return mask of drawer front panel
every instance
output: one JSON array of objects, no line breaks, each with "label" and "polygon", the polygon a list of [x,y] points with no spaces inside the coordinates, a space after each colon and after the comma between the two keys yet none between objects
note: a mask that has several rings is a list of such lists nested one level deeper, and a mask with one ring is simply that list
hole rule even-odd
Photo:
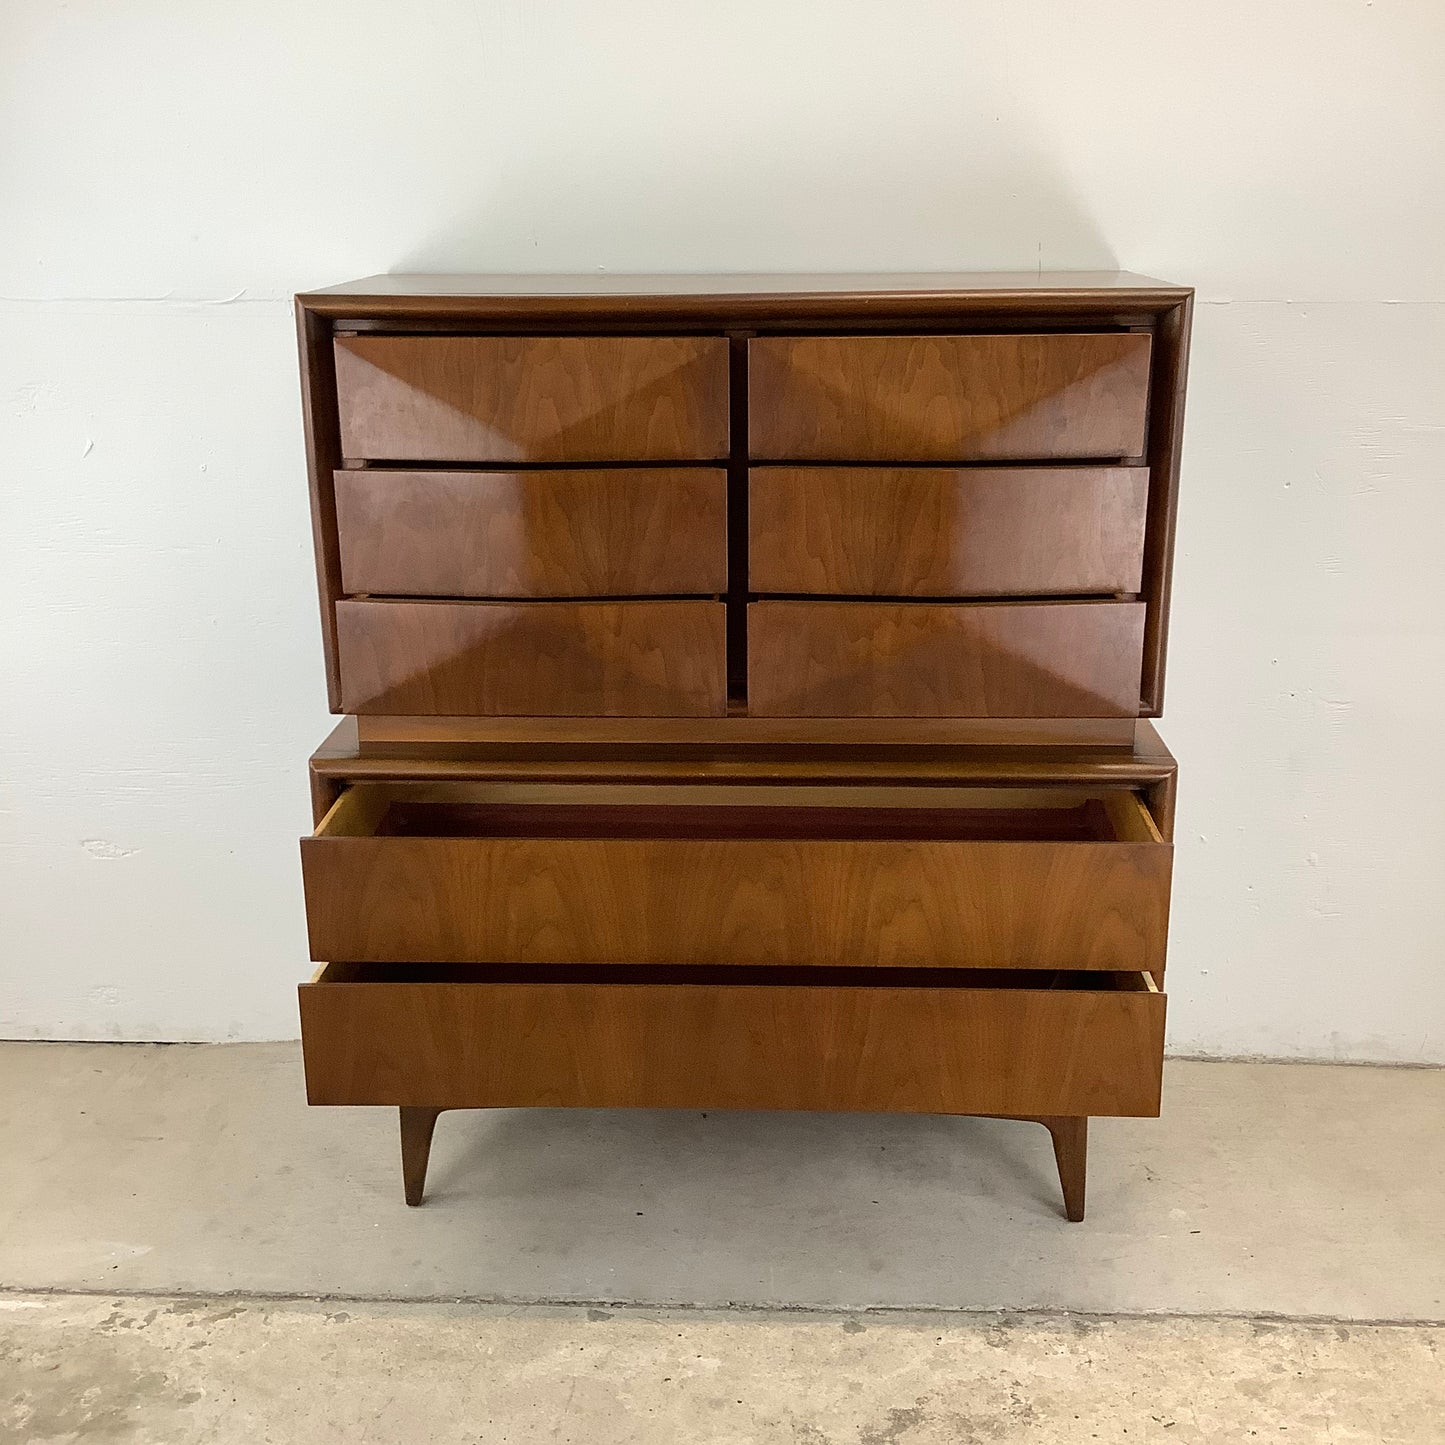
[{"label": "drawer front panel", "polygon": [[1149,474],[1144,467],[975,469],[790,467],[753,469],[749,478],[750,588],[756,592],[913,596],[1136,592],[1140,589]]},{"label": "drawer front panel", "polygon": [[721,337],[527,337],[364,335],[338,338],[334,344],[342,452],[348,458],[486,462],[659,461],[723,458],[728,450],[728,342]]},{"label": "drawer front panel", "polygon": [[440,962],[1037,968],[1160,971],[1165,963],[1172,849],[1158,841],[1068,842],[761,838],[449,837],[320,837],[301,843],[311,954],[315,960]]},{"label": "drawer front panel", "polygon": [[341,470],[334,477],[343,584],[346,592],[459,597],[547,597],[667,594],[720,594],[727,589],[726,473],[715,468],[608,469],[584,471],[484,472]]},{"label": "drawer front panel", "polygon": [[359,714],[476,715],[719,716],[726,711],[725,607],[718,602],[661,600],[606,602],[413,602],[346,599],[336,605],[342,710]]},{"label": "drawer front panel", "polygon": [[754,339],[748,343],[750,452],[770,460],[911,461],[1136,457],[1144,451],[1152,337],[1144,333],[952,336],[852,336]]},{"label": "drawer front panel", "polygon": [[1124,717],[1138,714],[1145,606],[1138,603],[947,604],[776,600],[753,603],[748,610],[748,699],[752,715],[780,717]]},{"label": "drawer front panel", "polygon": [[1006,989],[527,983],[318,983],[301,986],[301,1020],[310,1103],[492,1108],[521,1106],[731,1108],[1063,1115],[1158,1115],[1166,999],[1161,993]]}]

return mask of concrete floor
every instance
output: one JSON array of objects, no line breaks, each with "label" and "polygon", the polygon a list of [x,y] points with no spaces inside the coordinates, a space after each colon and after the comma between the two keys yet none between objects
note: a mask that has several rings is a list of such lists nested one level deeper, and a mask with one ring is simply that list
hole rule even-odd
[{"label": "concrete floor", "polygon": [[0,1439],[10,1441],[325,1445],[567,1441],[596,1445],[783,1445],[1010,1445],[1228,1445],[1259,1440],[1338,1445],[1438,1445],[1445,1425],[1444,1329],[1180,1320],[1027,1320],[957,1316],[822,1319],[730,1313],[534,1309],[518,1316],[491,1307],[400,1304],[352,1306],[50,1296],[0,1298]]},{"label": "concrete floor", "polygon": [[11,1045],[0,1046],[0,1281],[17,1288],[755,1306],[826,1309],[1033,1309],[1104,1313],[1229,1313],[1360,1320],[1445,1320],[1445,1071],[1174,1062],[1168,1067],[1162,1120],[1099,1120],[1092,1128],[1088,1219],[1065,1223],[1047,1134],[1036,1125],[940,1117],[569,1111],[444,1113],[438,1127],[425,1206],[402,1204],[395,1111],[306,1108],[297,1046]]},{"label": "concrete floor", "polygon": [[1095,1124],[1087,1221],[1062,1220],[1047,1135],[1034,1125],[942,1118],[534,1111],[443,1115],[424,1208],[402,1205],[394,1112],[305,1108],[297,1048],[0,1044],[0,1394],[0,1441],[379,1441],[790,1441],[808,1445],[1020,1441],[1445,1441],[1440,1351],[1445,1329],[1445,1071],[1180,1063],[1167,1067],[1164,1119]]}]

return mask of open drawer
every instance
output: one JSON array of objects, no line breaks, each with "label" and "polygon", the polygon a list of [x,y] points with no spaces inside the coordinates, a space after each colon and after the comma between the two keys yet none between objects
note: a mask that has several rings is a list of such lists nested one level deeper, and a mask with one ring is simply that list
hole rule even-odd
[{"label": "open drawer", "polygon": [[1042,1115],[1157,1115],[1166,1001],[1146,973],[845,969],[525,969],[481,966],[327,965],[299,992],[309,1102],[463,1108],[537,1106],[791,1109]]},{"label": "open drawer", "polygon": [[1137,794],[1120,790],[864,787],[376,784],[348,787],[301,847],[311,952],[315,960],[362,962],[1056,969],[1160,972],[1164,964],[1172,853]]}]

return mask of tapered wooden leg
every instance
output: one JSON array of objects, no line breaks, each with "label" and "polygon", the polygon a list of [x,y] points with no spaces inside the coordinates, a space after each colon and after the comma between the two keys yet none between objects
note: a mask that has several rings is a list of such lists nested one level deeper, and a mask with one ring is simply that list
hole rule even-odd
[{"label": "tapered wooden leg", "polygon": [[1072,1222],[1082,1221],[1085,1215],[1088,1117],[1084,1116],[1048,1116],[1037,1120],[1048,1129],[1052,1140],[1064,1201],[1066,1218]]},{"label": "tapered wooden leg", "polygon": [[401,1148],[405,1197],[407,1205],[416,1206],[422,1203],[429,1156],[435,1125],[441,1109],[403,1106],[399,1109]]}]

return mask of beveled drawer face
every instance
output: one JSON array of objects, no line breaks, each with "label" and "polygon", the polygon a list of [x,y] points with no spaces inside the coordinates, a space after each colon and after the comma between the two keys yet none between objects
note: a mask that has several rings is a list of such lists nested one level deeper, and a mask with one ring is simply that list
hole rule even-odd
[{"label": "beveled drawer face", "polygon": [[760,337],[748,342],[750,454],[756,459],[902,462],[1137,457],[1144,451],[1152,337],[1145,333],[1104,332],[1056,334]]},{"label": "beveled drawer face", "polygon": [[710,460],[728,455],[728,342],[722,337],[608,336],[565,337],[357,335],[337,337],[334,350],[342,452],[346,458],[407,461],[556,462]]},{"label": "beveled drawer face", "polygon": [[1157,971],[1163,968],[1172,854],[1139,799],[1130,793],[937,788],[653,787],[357,784],[348,789],[301,848],[312,958],[355,962],[932,967]]},{"label": "beveled drawer face", "polygon": [[898,468],[756,467],[749,474],[749,587],[754,592],[902,596],[1135,593],[1140,588],[1149,474],[1145,467]]},{"label": "beveled drawer face", "polygon": [[503,472],[339,470],[334,477],[343,587],[350,593],[503,598],[723,593],[727,587],[726,473],[722,469],[665,467]]},{"label": "beveled drawer face", "polygon": [[535,1106],[792,1109],[1047,1115],[1158,1115],[1166,1001],[1145,974],[1047,976],[1051,987],[966,973],[894,987],[868,969],[868,983],[815,986],[793,982],[609,982],[606,971],[571,970],[567,982],[482,981],[501,972],[332,965],[299,992],[309,1102],[458,1108]]},{"label": "beveled drawer face", "polygon": [[358,714],[694,717],[723,715],[726,710],[725,608],[721,602],[684,600],[538,601],[511,603],[344,599],[335,604],[342,710]]},{"label": "beveled drawer face", "polygon": [[748,697],[750,714],[771,717],[1122,717],[1138,715],[1145,607],[1138,602],[950,603],[769,600],[748,607]]}]

